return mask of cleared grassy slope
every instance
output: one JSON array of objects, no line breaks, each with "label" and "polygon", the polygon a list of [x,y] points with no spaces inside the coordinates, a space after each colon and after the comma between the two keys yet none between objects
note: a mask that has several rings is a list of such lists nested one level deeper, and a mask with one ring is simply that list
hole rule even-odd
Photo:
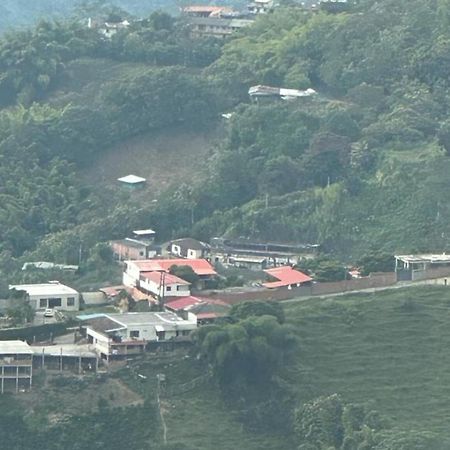
[{"label": "cleared grassy slope", "polygon": [[301,400],[307,400],[324,394],[339,393],[347,400],[353,402],[368,403],[392,421],[392,425],[407,429],[429,430],[441,434],[442,438],[450,439],[448,425],[450,414],[448,403],[450,395],[450,290],[443,287],[416,287],[404,290],[395,290],[366,295],[355,295],[324,300],[316,299],[287,306],[286,315],[289,321],[295,328],[300,341],[300,349],[295,357],[294,365],[289,368],[289,377]]},{"label": "cleared grassy slope", "polygon": [[[165,374],[166,380],[161,387],[161,406],[167,427],[167,443],[174,446],[184,444],[183,450],[234,450],[238,449],[253,450],[292,450],[287,438],[280,436],[274,436],[257,434],[246,430],[239,421],[236,411],[232,411],[223,401],[219,391],[209,382],[204,372],[204,365],[192,358],[187,358],[184,351],[180,351],[178,355],[171,353],[164,358],[145,357],[145,361],[135,364],[130,368],[121,370],[117,375],[143,397],[151,400],[155,398],[157,389],[156,374],[161,373]],[[138,373],[147,377],[145,381],[138,377]]]}]

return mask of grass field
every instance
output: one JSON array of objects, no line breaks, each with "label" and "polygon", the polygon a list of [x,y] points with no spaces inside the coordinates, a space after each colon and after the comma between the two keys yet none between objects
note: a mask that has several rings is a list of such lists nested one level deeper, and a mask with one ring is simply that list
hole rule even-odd
[{"label": "grass field", "polygon": [[339,393],[348,401],[369,404],[389,419],[393,425],[401,428],[433,431],[440,434],[443,440],[450,439],[448,398],[450,394],[450,290],[444,287],[434,287],[424,286],[365,295],[361,294],[329,299],[315,299],[288,305],[285,312],[289,322],[294,326],[300,342],[293,366],[288,368],[288,377],[298,393],[299,399],[306,400],[325,394]]},{"label": "grass field", "polygon": [[[119,378],[143,397],[153,400],[156,396],[157,384],[156,374],[163,373],[167,379],[161,385],[161,407],[167,427],[167,444],[172,445],[184,443],[186,450],[235,450],[239,449],[252,450],[291,450],[286,444],[284,438],[267,435],[259,435],[244,429],[238,419],[235,411],[230,411],[223,401],[219,391],[206,379],[204,371],[204,365],[199,363],[193,358],[185,358],[185,352],[181,352],[178,356],[171,354],[161,358],[147,357],[140,363],[129,368],[125,368],[118,373]],[[143,381],[138,375],[145,375],[147,379]]]}]

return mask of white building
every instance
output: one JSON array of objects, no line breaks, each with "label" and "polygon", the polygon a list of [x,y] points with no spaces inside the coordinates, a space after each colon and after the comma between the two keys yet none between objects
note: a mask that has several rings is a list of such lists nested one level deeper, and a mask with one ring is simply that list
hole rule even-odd
[{"label": "white building", "polygon": [[138,288],[145,293],[149,293],[161,297],[182,297],[190,295],[190,283],[172,274],[164,272],[153,272],[141,272],[140,275]]},{"label": "white building", "polygon": [[17,393],[20,389],[27,388],[31,389],[32,383],[32,372],[33,352],[27,343],[19,340],[13,340],[11,341],[0,341],[0,393],[2,394],[6,391],[12,388]]},{"label": "white building", "polygon": [[190,238],[184,238],[175,240],[170,243],[170,251],[172,255],[181,257],[189,259],[199,259],[207,257],[209,254],[209,245],[203,242]]},{"label": "white building", "polygon": [[265,14],[269,12],[274,6],[274,1],[272,0],[255,0],[247,6],[250,13],[255,14]]},{"label": "white building", "polygon": [[183,339],[197,328],[197,321],[194,317],[186,321],[170,311],[169,312],[106,314],[88,321],[85,326],[88,342],[102,358],[107,359],[111,356],[125,355],[144,351],[148,342],[174,341]]},{"label": "white building", "polygon": [[79,310],[80,298],[79,293],[75,290],[56,281],[47,283],[37,284],[9,285],[9,290],[14,289],[17,291],[26,291],[26,297],[33,309],[37,310],[41,310],[49,308],[60,310],[75,311]]}]

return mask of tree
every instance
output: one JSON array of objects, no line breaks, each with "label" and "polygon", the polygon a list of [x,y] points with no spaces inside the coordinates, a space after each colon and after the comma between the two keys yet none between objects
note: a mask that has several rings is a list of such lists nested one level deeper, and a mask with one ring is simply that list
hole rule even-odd
[{"label": "tree", "polygon": [[363,406],[344,402],[338,394],[323,396],[308,402],[296,409],[294,413],[294,427],[296,436],[300,445],[298,450],[377,450],[376,442],[377,432],[383,427],[383,420],[373,421],[374,417],[380,418],[376,411],[369,411]]},{"label": "tree", "polygon": [[174,265],[169,268],[169,273],[178,277],[190,283],[195,288],[197,285],[199,281],[199,277],[190,266],[186,265]]},{"label": "tree", "polygon": [[373,272],[393,272],[395,268],[395,257],[391,254],[373,252],[366,255],[361,258],[357,263],[360,269],[362,275],[366,276]]},{"label": "tree", "polygon": [[33,321],[35,315],[35,311],[27,300],[25,291],[21,291],[11,290],[10,293],[10,297],[14,302],[13,306],[7,310],[7,315],[11,320],[13,325],[16,326]]},{"label": "tree", "polygon": [[250,317],[268,316],[272,316],[276,318],[279,323],[282,324],[285,322],[285,316],[283,308],[280,303],[275,302],[257,301],[249,301],[247,302],[239,303],[232,306],[230,312],[230,316],[234,321],[238,321],[246,319]]},{"label": "tree", "polygon": [[284,359],[295,344],[295,339],[289,327],[280,324],[274,316],[265,315],[257,317],[252,316],[233,324],[224,324],[220,326],[203,327],[195,334],[195,341],[200,352],[210,363],[215,377],[224,391],[244,394],[246,389],[269,382],[280,367]]}]

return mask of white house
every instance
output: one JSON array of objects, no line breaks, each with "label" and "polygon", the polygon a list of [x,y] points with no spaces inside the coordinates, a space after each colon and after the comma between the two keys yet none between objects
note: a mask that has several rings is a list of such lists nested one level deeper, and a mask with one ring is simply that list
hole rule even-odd
[{"label": "white house", "polygon": [[[147,260],[125,261],[125,268],[123,274],[123,285],[132,288],[136,288],[140,289],[141,281],[141,274],[147,272],[164,272],[169,273],[171,267],[175,265],[178,266],[183,266],[183,265],[191,267],[201,280],[207,280],[215,277],[217,274],[214,269],[208,261],[204,259],[151,259]],[[190,295],[185,293],[184,293],[184,295]]]},{"label": "white house", "polygon": [[175,240],[170,243],[170,251],[172,255],[181,257],[189,259],[197,259],[204,258],[208,255],[209,251],[209,245],[205,243],[192,238],[184,238]]},{"label": "white house", "polygon": [[80,296],[77,291],[56,281],[54,282],[35,284],[11,285],[10,284],[9,289],[14,289],[17,291],[26,291],[26,297],[33,309],[37,310],[41,310],[49,308],[60,310],[75,311],[79,310]]},{"label": "white house", "polygon": [[92,345],[94,349],[102,358],[107,359],[111,356],[117,356],[144,351],[147,342],[174,341],[179,340],[188,335],[197,328],[197,321],[194,317],[186,321],[173,313],[169,312],[149,312],[145,313],[107,314],[87,321],[85,326],[88,343]]},{"label": "white house", "polygon": [[169,273],[151,271],[153,272],[141,272],[139,279],[139,288],[142,292],[153,294],[160,297],[182,297],[190,295],[190,283],[176,276]]}]

